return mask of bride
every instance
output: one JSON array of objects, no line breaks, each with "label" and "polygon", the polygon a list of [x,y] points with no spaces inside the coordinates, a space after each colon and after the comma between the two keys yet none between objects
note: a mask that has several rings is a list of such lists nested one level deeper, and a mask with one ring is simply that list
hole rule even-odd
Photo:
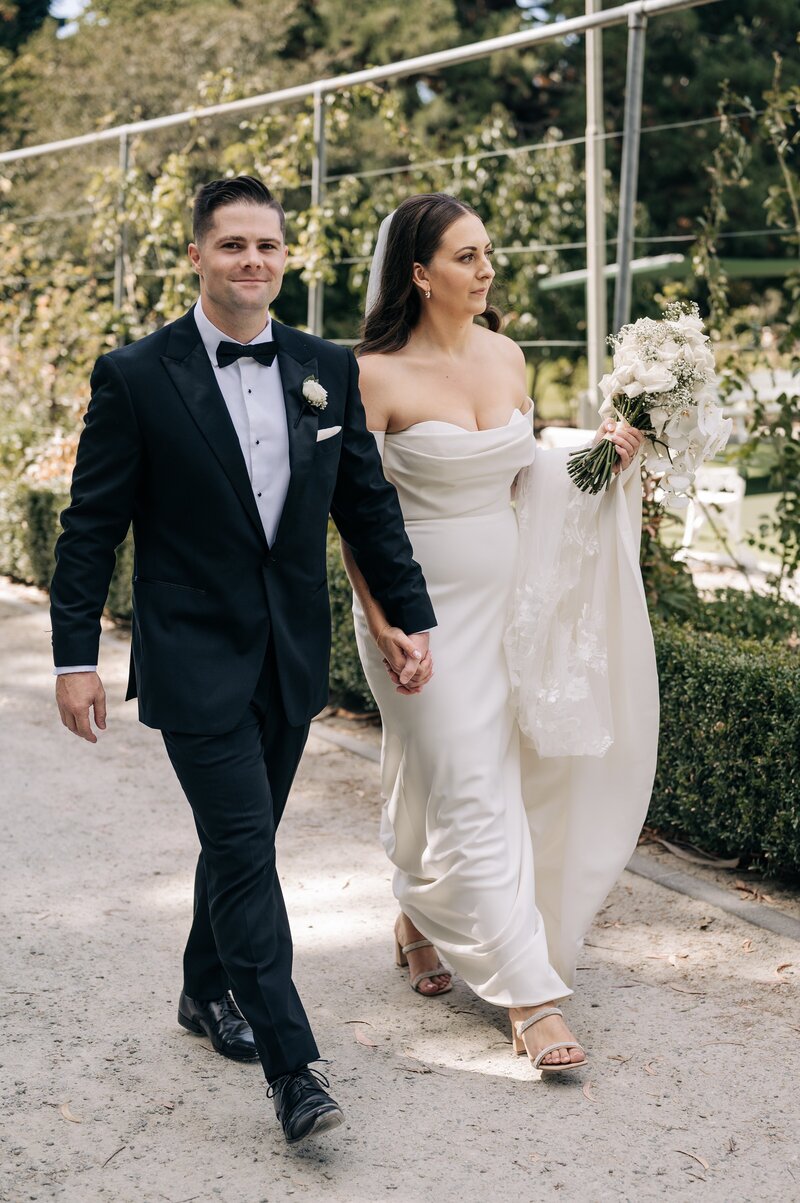
[{"label": "bride", "polygon": [[499,332],[499,316],[486,301],[494,274],[489,236],[474,209],[444,193],[409,197],[382,226],[370,279],[368,310],[359,354],[361,395],[388,477],[397,488],[415,558],[423,568],[439,625],[430,633],[435,676],[411,703],[395,667],[381,657],[388,623],[344,544],[343,555],[353,588],[358,652],[383,719],[382,788],[385,799],[381,839],[394,868],[393,889],[402,909],[395,930],[398,964],[409,965],[412,988],[429,996],[449,991],[452,977],[439,952],[480,998],[509,1010],[514,1048],[544,1073],[578,1068],[587,1059],[555,1004],[572,993],[576,961],[585,931],[635,845],[653,785],[657,723],[655,666],[638,566],[640,432],[605,423],[597,433],[617,446],[619,475],[603,499],[579,493],[567,475],[564,454],[536,452],[522,350]]}]

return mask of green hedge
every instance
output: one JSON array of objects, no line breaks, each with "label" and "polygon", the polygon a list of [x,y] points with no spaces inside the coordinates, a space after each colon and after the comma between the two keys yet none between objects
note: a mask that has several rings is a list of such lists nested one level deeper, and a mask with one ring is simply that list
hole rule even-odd
[{"label": "green hedge", "polygon": [[[0,498],[0,573],[41,588],[48,588],[55,568],[54,546],[61,529],[59,515],[68,503],[69,497],[65,491],[24,485],[4,490]],[[106,609],[108,614],[117,621],[130,622],[133,561],[133,543],[130,535],[117,550],[116,566],[110,587]]]},{"label": "green hedge", "polygon": [[788,645],[739,639],[656,620],[654,630],[660,678],[661,726],[658,767],[648,822],[661,830],[683,837],[715,854],[734,856],[792,876],[800,876],[800,702],[798,650]]},{"label": "green hedge", "polygon": [[[713,853],[741,858],[787,876],[800,878],[800,669],[796,640],[786,640],[787,633],[798,630],[798,608],[747,595],[725,593],[693,615],[693,625],[653,618],[660,681],[662,716],[659,762],[648,822],[668,834],[686,839]],[[66,501],[64,494],[44,489],[25,488],[4,499],[0,525],[0,571],[44,587],[49,583],[59,514]],[[353,634],[350,587],[341,563],[338,536],[331,527],[327,551],[332,617],[331,700],[354,710],[373,710],[375,705],[358,661]],[[129,620],[132,549],[130,537],[119,550],[107,608],[112,617]]]},{"label": "green hedge", "polygon": [[327,565],[332,621],[332,640],[330,670],[330,683],[331,699],[333,703],[358,712],[372,712],[377,707],[363,673],[355,645],[352,614],[352,591],[341,560],[339,536],[331,523],[328,531],[327,554]]}]

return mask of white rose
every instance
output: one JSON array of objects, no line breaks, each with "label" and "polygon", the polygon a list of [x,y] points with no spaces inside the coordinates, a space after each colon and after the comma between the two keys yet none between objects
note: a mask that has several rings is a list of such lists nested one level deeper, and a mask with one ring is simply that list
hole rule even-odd
[{"label": "white rose", "polygon": [[683,312],[677,320],[676,324],[686,333],[690,333],[700,335],[704,337],[704,328],[702,319],[694,314]]},{"label": "white rose", "polygon": [[327,403],[327,390],[314,377],[309,377],[303,382],[302,391],[304,398],[314,407],[320,410],[326,409]]},{"label": "white rose", "polygon": [[637,379],[644,391],[657,394],[671,391],[676,385],[677,381],[668,368],[661,364],[652,364],[637,374]]}]

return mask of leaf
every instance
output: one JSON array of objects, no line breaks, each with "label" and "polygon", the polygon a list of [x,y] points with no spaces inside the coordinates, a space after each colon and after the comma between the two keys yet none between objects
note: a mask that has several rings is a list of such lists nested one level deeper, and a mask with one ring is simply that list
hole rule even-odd
[{"label": "leaf", "polygon": [[648,1074],[652,1076],[656,1076],[657,1070],[653,1067],[656,1061],[652,1060],[642,1066],[643,1070]]},{"label": "leaf", "polygon": [[755,951],[753,947],[752,940],[748,938],[744,940],[741,946],[743,953],[751,953]]},{"label": "leaf", "polygon": [[596,1102],[596,1098],[592,1095],[591,1090],[594,1085],[593,1081],[587,1081],[582,1088],[582,1094],[588,1101],[592,1103]]},{"label": "leaf", "polygon": [[785,962],[778,965],[775,972],[779,974],[784,970],[792,967],[793,963],[791,962]]},{"label": "leaf", "polygon": [[680,1149],[676,1149],[675,1151],[681,1154],[691,1158],[700,1164],[705,1170],[709,1170],[709,1164],[701,1157],[688,1151]]},{"label": "leaf", "polygon": [[362,1045],[369,1048],[374,1048],[378,1047],[376,1043],[371,1040],[367,1034],[357,1029],[354,1034],[356,1041]]},{"label": "leaf", "polygon": [[704,995],[708,992],[704,990],[695,990],[683,987],[675,983],[667,983],[670,988],[678,992],[694,995]]},{"label": "leaf", "polygon": [[59,1110],[60,1114],[66,1121],[77,1124],[82,1123],[82,1120],[75,1116],[71,1111],[67,1102],[60,1105]]},{"label": "leaf", "polygon": [[756,886],[751,885],[739,879],[734,882],[735,888],[746,895],[754,901],[775,905],[777,904],[777,900],[773,897],[763,892]]},{"label": "leaf", "polygon": [[708,854],[690,844],[684,847],[673,843],[660,837],[653,837],[655,842],[660,844],[675,856],[688,862],[711,867],[733,869],[739,867],[741,858],[718,858],[712,854]]},{"label": "leaf", "polygon": [[349,1020],[343,1021],[345,1025],[359,1024],[367,1026],[373,1026],[370,1022],[362,1019],[353,1019]]},{"label": "leaf", "polygon": [[613,1055],[609,1055],[608,1059],[612,1060],[617,1061],[623,1064],[627,1062],[632,1059],[632,1056],[628,1056],[626,1057],[620,1054]]}]

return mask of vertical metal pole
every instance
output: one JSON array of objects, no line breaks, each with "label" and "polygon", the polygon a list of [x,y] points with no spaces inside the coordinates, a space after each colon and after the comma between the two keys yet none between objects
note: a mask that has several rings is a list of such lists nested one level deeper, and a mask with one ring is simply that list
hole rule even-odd
[{"label": "vertical metal pole", "polygon": [[[586,192],[587,278],[586,298],[588,367],[588,390],[579,416],[580,424],[587,427],[594,425],[599,401],[597,385],[604,371],[607,326],[605,264],[604,168],[605,162],[603,131],[602,30],[591,29],[586,31]],[[586,16],[602,10],[602,0],[586,0]]]},{"label": "vertical metal pole", "polygon": [[114,282],[113,303],[115,311],[119,314],[122,309],[124,296],[126,252],[126,186],[129,163],[129,145],[127,132],[123,132],[120,136],[119,145],[119,163],[120,181],[118,195],[117,224],[118,224]]},{"label": "vertical metal pole", "polygon": [[[314,148],[312,164],[311,205],[320,208],[324,202],[325,196],[326,154],[325,108],[325,93],[317,90],[314,94],[313,123],[313,136]],[[322,337],[324,317],[324,287],[321,280],[309,286],[307,316],[307,324],[311,332]]]},{"label": "vertical metal pole", "polygon": [[613,332],[617,331],[630,320],[631,295],[631,261],[633,257],[641,122],[643,76],[647,19],[643,12],[629,14],[628,33],[627,67],[617,243],[617,255],[618,271],[615,290]]}]

